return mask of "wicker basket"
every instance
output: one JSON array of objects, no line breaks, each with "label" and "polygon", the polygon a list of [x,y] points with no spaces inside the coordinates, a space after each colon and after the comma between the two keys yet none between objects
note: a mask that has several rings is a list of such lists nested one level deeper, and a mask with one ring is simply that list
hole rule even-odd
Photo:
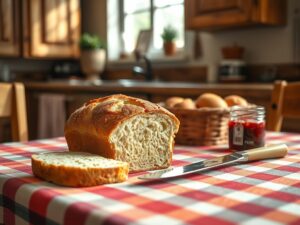
[{"label": "wicker basket", "polygon": [[178,133],[176,134],[175,141],[176,144],[187,145],[213,145],[226,144],[228,141],[228,129],[229,113],[229,109],[211,108],[203,108],[191,110],[187,109],[168,108],[169,111],[176,115],[180,122],[180,127]]}]

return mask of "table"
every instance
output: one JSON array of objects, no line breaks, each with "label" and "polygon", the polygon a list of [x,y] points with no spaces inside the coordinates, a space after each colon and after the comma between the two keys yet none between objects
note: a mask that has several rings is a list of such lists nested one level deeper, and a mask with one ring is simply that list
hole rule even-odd
[{"label": "table", "polygon": [[[70,188],[57,186],[34,177],[31,171],[30,156],[34,153],[67,150],[65,138],[32,141],[27,143],[7,143],[0,145],[0,223],[8,224],[35,224],[39,225],[48,224],[52,225],[59,224],[75,225],[84,224],[90,225],[99,224],[157,224],[161,225],[186,224],[205,224],[209,225],[220,224],[263,224],[300,224],[300,135],[288,133],[267,133],[267,140],[268,144],[286,143],[291,147],[288,156],[284,158],[260,161],[220,169],[199,174],[188,175],[183,177],[169,180],[145,182],[137,179],[138,174],[131,174],[127,182],[84,188]],[[176,146],[174,152],[173,167],[228,153],[227,149],[223,146],[190,147],[184,146]]]}]

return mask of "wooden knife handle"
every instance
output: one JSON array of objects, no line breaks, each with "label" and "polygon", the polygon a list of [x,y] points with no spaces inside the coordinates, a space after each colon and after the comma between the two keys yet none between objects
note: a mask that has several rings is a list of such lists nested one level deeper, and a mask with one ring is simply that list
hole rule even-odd
[{"label": "wooden knife handle", "polygon": [[283,157],[287,154],[288,150],[288,147],[284,144],[279,145],[267,146],[253,149],[244,151],[243,153],[247,158],[248,156],[248,161],[260,160],[263,159],[276,158]]}]

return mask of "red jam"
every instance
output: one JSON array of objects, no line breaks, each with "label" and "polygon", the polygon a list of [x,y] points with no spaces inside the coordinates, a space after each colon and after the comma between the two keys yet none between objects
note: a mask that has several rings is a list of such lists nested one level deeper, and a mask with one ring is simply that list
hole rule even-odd
[{"label": "red jam", "polygon": [[234,121],[229,121],[228,128],[229,126],[229,148],[233,150],[244,150],[264,146],[265,142],[265,122],[251,121],[252,122],[244,121],[236,121],[232,120]]}]

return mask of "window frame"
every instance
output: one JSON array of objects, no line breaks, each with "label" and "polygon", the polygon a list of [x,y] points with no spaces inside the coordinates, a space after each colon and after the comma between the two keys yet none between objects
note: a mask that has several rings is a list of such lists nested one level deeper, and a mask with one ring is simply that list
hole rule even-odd
[{"label": "window frame", "polygon": [[[130,13],[125,13],[124,5],[124,1],[127,1],[125,0],[120,0],[119,9],[119,32],[121,43],[122,48],[125,49],[124,42],[124,41],[121,37],[125,30],[125,17],[128,15],[132,15],[143,12],[147,12],[150,11],[150,29],[152,33],[152,40],[154,40],[154,28],[153,30],[154,22],[154,15],[156,10],[161,9],[162,9],[178,5],[183,5],[184,7],[184,0],[183,1],[182,3],[171,4],[167,4],[163,6],[158,7],[154,5],[154,0],[147,0],[150,1],[150,7],[149,9],[135,10],[134,12]],[[152,42],[149,47],[148,54],[151,52],[155,54],[162,51],[161,50],[154,48],[154,46]],[[185,50],[186,44],[185,29],[184,32],[184,46],[180,48],[178,48],[178,51],[181,52]],[[179,57],[180,59],[183,56]],[[174,57],[177,58],[179,58],[178,57]],[[166,57],[161,57],[164,58]]]}]

